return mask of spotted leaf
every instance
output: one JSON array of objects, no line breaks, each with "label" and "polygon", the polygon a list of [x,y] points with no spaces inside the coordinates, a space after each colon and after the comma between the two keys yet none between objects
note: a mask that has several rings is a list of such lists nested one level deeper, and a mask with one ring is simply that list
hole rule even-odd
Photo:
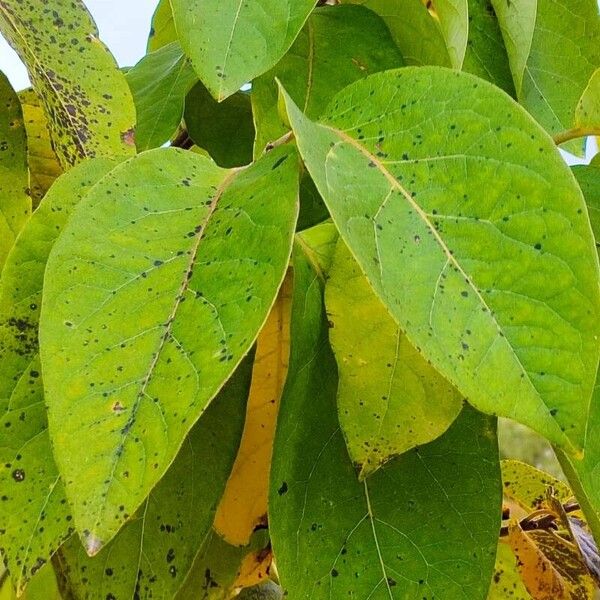
[{"label": "spotted leaf", "polygon": [[461,411],[463,400],[454,387],[438,374],[413,347],[377,297],[344,243],[339,241],[325,290],[328,315],[331,328],[329,337],[336,357],[339,372],[338,407],[340,421],[346,440],[350,457],[360,468],[362,477],[374,471],[391,458],[419,445],[432,441],[444,433]]},{"label": "spotted leaf", "polygon": [[409,452],[392,461],[361,483],[347,454],[337,417],[335,361],[327,340],[328,328],[323,305],[321,280],[301,254],[295,254],[290,367],[279,415],[271,477],[269,528],[282,584],[291,598],[313,600],[353,596],[363,598],[472,600],[485,599],[493,569],[499,523],[501,489],[494,420],[467,407],[447,433],[435,442]]},{"label": "spotted leaf", "polygon": [[45,267],[51,248],[75,206],[96,182],[116,165],[116,161],[94,158],[75,167],[56,181],[22,231],[8,257],[0,282],[0,355],[2,359],[0,373],[0,401],[2,440],[0,447],[0,546],[16,590],[20,593],[28,582],[72,531],[72,518],[54,461],[48,432],[41,369],[38,352],[38,327]]},{"label": "spotted leaf", "polygon": [[477,409],[521,421],[572,453],[582,449],[587,415],[599,354],[600,291],[598,285],[598,261],[581,192],[549,137],[522,108],[494,86],[473,76],[436,67],[408,68],[373,75],[348,87],[333,99],[320,124],[308,120],[285,93],[287,109],[301,155],[340,232],[376,292],[409,339]]},{"label": "spotted leaf", "polygon": [[314,0],[254,0],[250,2],[243,0],[171,0],[175,24],[182,45],[200,78],[214,97],[220,101],[234,93],[243,85],[274,66],[290,47],[315,5]]},{"label": "spotted leaf", "polygon": [[86,158],[105,156],[122,156],[134,154],[133,128],[135,124],[135,111],[131,95],[124,76],[119,70],[112,55],[98,38],[98,31],[82,0],[55,0],[51,3],[40,4],[37,0],[3,0],[0,4],[0,31],[14,48],[27,67],[34,88],[42,100],[48,118],[54,148],[63,166],[69,166]]},{"label": "spotted leaf", "polygon": [[160,149],[143,153],[116,168],[80,203],[51,253],[47,269],[40,329],[41,353],[51,438],[77,528],[90,555],[97,553],[114,535],[125,521],[124,514],[133,514],[174,459],[188,431],[252,345],[267,316],[285,274],[297,212],[297,160],[293,149],[278,148],[247,169],[223,170],[204,157],[177,149]]}]

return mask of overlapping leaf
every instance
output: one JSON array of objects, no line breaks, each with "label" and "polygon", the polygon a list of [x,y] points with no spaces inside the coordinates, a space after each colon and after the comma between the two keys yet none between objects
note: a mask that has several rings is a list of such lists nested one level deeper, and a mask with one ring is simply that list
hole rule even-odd
[{"label": "overlapping leaf", "polygon": [[[509,57],[519,100],[544,127],[550,133],[557,136],[576,126],[576,111],[580,100],[594,73],[600,66],[600,17],[596,0],[510,0],[491,0],[498,15]],[[587,110],[586,125],[600,129],[600,112]],[[592,113],[599,120],[591,123]]]},{"label": "overlapping leaf", "polygon": [[493,420],[467,408],[447,433],[436,442],[409,452],[360,483],[347,453],[337,418],[335,363],[328,341],[320,278],[299,253],[294,260],[295,287],[292,314],[292,342],[289,373],[280,410],[271,478],[270,529],[279,572],[288,595],[297,599],[339,598],[354,594],[358,597],[412,599],[439,597],[448,600],[485,598],[493,567],[499,521],[501,487]]},{"label": "overlapping leaf", "polygon": [[141,507],[108,546],[95,557],[88,557],[76,536],[65,544],[58,555],[62,574],[73,597],[91,600],[145,598],[173,598],[182,586],[198,552],[202,550],[209,536],[217,505],[223,491],[236,454],[242,431],[252,366],[252,360],[245,359],[230,380],[193,428],[172,465]]},{"label": "overlapping leaf", "polygon": [[77,528],[89,553],[94,554],[114,536],[129,514],[133,514],[173,460],[190,428],[251,346],[269,312],[286,269],[297,212],[297,160],[293,150],[280,147],[247,169],[225,171],[205,157],[175,149],[160,149],[141,154],[113,170],[77,208],[51,254],[47,267],[40,330],[41,352],[50,430],[58,466],[64,481]]},{"label": "overlapping leaf", "polygon": [[412,346],[372,289],[344,243],[340,241],[330,270],[326,291],[328,317],[331,327],[329,335],[337,361],[339,373],[338,406],[340,423],[343,430],[351,459],[360,467],[362,477],[376,470],[391,458],[419,445],[429,442],[440,436],[451,424],[461,411],[463,400],[454,387],[439,375]]},{"label": "overlapping leaf", "polygon": [[172,42],[177,41],[177,34],[170,3],[170,0],[159,0],[158,4],[153,15],[152,20],[151,28],[147,45],[147,52],[153,52]]},{"label": "overlapping leaf", "polygon": [[9,256],[0,281],[0,354],[2,361],[0,372],[0,403],[2,432],[0,482],[0,545],[16,589],[21,592],[29,579],[35,574],[72,530],[72,522],[63,487],[53,460],[48,432],[38,349],[38,325],[44,274],[47,259],[54,242],[60,233],[74,207],[96,182],[115,166],[116,162],[108,159],[95,159],[81,163],[57,180],[21,233]]},{"label": "overlapping leaf", "polygon": [[126,76],[133,95],[137,113],[137,123],[135,133],[136,147],[141,151],[161,146],[174,134],[183,116],[185,96],[197,80],[188,58],[184,56],[179,42],[173,42],[145,56],[136,66],[129,70]]},{"label": "overlapping leaf", "polygon": [[27,137],[27,154],[29,173],[29,191],[34,207],[38,206],[41,200],[56,179],[63,171],[51,144],[47,118],[40,99],[36,92],[30,88],[19,93]]},{"label": "overlapping leaf", "polygon": [[267,501],[273,441],[280,399],[288,368],[290,334],[291,280],[288,275],[283,283],[276,301],[258,337],[245,425],[242,439],[234,465],[215,517],[215,530],[229,543],[236,546],[247,545],[255,528],[267,525]]},{"label": "overlapping leaf", "polygon": [[133,102],[124,76],[118,69],[114,59],[99,39],[96,26],[81,0],[55,0],[51,3],[40,4],[37,0],[3,0],[0,4],[0,31],[7,39],[27,66],[32,83],[43,102],[50,125],[54,148],[63,165],[70,165],[89,157],[132,155],[135,151],[133,132],[135,113]]},{"label": "overlapping leaf", "polygon": [[291,49],[276,66],[253,83],[252,101],[257,129],[255,145],[255,156],[260,156],[266,145],[286,133],[288,129],[278,114],[277,103],[278,98],[276,78],[280,80],[290,95],[309,117],[316,118],[323,112],[332,96],[349,84],[372,73],[400,66],[403,60],[383,22],[379,17],[363,7],[349,6],[327,6],[316,9],[308,20]]},{"label": "overlapping leaf", "polygon": [[519,420],[571,452],[583,446],[587,413],[597,366],[600,305],[597,258],[581,193],[549,138],[519,106],[495,87],[472,76],[431,66],[383,72],[349,86],[332,100],[321,125],[309,121],[286,94],[284,99],[300,152],[341,233],[376,292],[412,343],[480,410]]},{"label": "overlapping leaf", "polygon": [[249,2],[242,0],[223,2],[219,0],[171,0],[175,24],[182,45],[200,78],[215,98],[220,101],[234,93],[243,85],[274,66],[290,47],[315,5],[314,0],[256,0]]},{"label": "overlapping leaf", "polygon": [[252,160],[252,150],[255,132],[250,96],[247,92],[238,92],[219,103],[213,98],[202,83],[197,83],[187,96],[185,104],[185,124],[189,136],[197,146],[207,151],[219,166],[229,168],[249,164]]},{"label": "overlapping leaf", "polygon": [[4,74],[0,71],[0,272],[17,235],[31,214],[31,201],[27,194],[28,181],[27,164],[26,136],[22,113],[18,97]]}]

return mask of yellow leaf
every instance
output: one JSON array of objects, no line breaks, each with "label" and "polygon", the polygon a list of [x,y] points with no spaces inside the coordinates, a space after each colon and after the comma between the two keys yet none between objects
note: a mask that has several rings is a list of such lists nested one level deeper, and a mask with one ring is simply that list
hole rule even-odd
[{"label": "yellow leaf", "polygon": [[287,372],[290,340],[290,318],[292,283],[288,274],[267,320],[258,338],[250,392],[247,406],[246,421],[239,451],[222,499],[218,508],[214,525],[218,533],[229,543],[238,546],[247,545],[256,526],[266,523],[268,488],[273,441],[280,398]]},{"label": "yellow leaf", "polygon": [[587,571],[576,546],[551,530],[534,530],[525,532],[514,519],[509,524],[508,542],[516,558],[517,569],[527,590],[534,600],[585,600],[594,598],[595,586]]},{"label": "yellow leaf", "polygon": [[19,98],[21,102],[27,137],[27,146],[30,184],[30,195],[35,209],[54,181],[63,171],[52,148],[45,113],[38,96],[34,90],[30,88],[19,93]]},{"label": "yellow leaf", "polygon": [[240,589],[241,588],[251,587],[268,580],[273,557],[270,546],[264,549],[255,551],[248,554],[244,557],[234,584],[234,588]]}]

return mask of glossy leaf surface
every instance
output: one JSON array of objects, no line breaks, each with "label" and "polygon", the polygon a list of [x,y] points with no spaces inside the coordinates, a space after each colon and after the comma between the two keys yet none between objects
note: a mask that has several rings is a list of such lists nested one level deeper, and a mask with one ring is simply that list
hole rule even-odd
[{"label": "glossy leaf surface", "polygon": [[361,468],[361,478],[376,470],[391,458],[415,447],[431,441],[440,436],[451,424],[461,411],[463,401],[456,389],[438,374],[412,346],[374,292],[344,242],[339,242],[328,276],[326,299],[328,318],[331,327],[329,336],[337,361],[339,374],[338,407],[340,421],[352,461]]},{"label": "glossy leaf surface", "polygon": [[222,100],[239,90],[241,86],[274,66],[290,47],[315,5],[314,0],[255,0],[248,2],[241,0],[230,1],[214,0],[171,0],[176,28],[182,45],[200,78],[215,98]]},{"label": "glossy leaf surface", "polygon": [[225,171],[203,156],[174,149],[159,149],[141,154],[113,170],[77,208],[51,254],[48,265],[41,320],[40,339],[51,437],[77,528],[90,555],[97,553],[113,536],[125,520],[124,513],[133,514],[174,459],[188,431],[252,345],[267,316],[285,274],[297,212],[297,160],[292,148],[279,148],[248,169]]},{"label": "glossy leaf surface", "polygon": [[571,452],[583,447],[587,413],[597,365],[600,304],[597,258],[582,195],[550,139],[516,103],[492,85],[468,75],[433,67],[387,71],[351,85],[334,98],[320,124],[309,121],[285,93],[287,108],[300,152],[340,232],[376,292],[411,341],[478,409],[522,422]]},{"label": "glossy leaf surface", "polygon": [[412,599],[442,597],[448,600],[485,598],[493,568],[499,522],[501,487],[493,420],[467,408],[444,436],[432,444],[416,449],[389,463],[363,482],[359,482],[345,447],[337,417],[335,363],[327,338],[328,325],[324,317],[321,281],[299,252],[294,261],[295,286],[292,313],[292,341],[289,373],[280,410],[271,478],[270,530],[282,584],[289,596],[298,599],[340,598],[355,593],[358,597]]}]

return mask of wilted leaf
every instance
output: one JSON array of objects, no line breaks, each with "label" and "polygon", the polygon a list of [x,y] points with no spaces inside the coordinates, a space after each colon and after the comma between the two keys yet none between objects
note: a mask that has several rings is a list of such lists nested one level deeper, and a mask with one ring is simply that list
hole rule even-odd
[{"label": "wilted leaf", "polygon": [[314,0],[254,0],[248,3],[242,0],[224,2],[220,0],[170,0],[176,27],[182,45],[202,81],[216,99],[222,100],[239,90],[241,86],[274,66],[290,47],[315,5]]},{"label": "wilted leaf", "polygon": [[259,525],[266,525],[267,501],[273,442],[280,399],[288,368],[290,334],[291,280],[288,275],[283,283],[276,301],[258,337],[245,425],[240,448],[216,515],[214,525],[216,530],[228,543],[238,546],[247,545],[255,528]]},{"label": "wilted leaf", "polygon": [[19,92],[19,98],[21,103],[27,136],[27,153],[29,173],[29,193],[32,199],[34,208],[38,206],[41,200],[52,184],[63,172],[57,157],[51,145],[47,119],[39,97],[32,88]]},{"label": "wilted leaf", "polygon": [[323,112],[332,96],[349,84],[372,73],[400,66],[404,62],[381,18],[364,8],[350,5],[346,6],[326,6],[315,9],[290,50],[274,68],[253,82],[252,100],[257,130],[254,152],[259,157],[268,143],[276,140],[290,129],[278,113],[278,94],[275,78],[279,79],[294,100],[310,118],[317,118]]},{"label": "wilted leaf", "polygon": [[64,480],[75,523],[89,553],[94,554],[113,537],[125,520],[124,515],[134,513],[175,457],[189,430],[250,348],[268,314],[286,270],[297,213],[297,161],[294,149],[281,147],[246,169],[224,171],[202,156],[176,149],[161,149],[145,152],[116,168],[80,203],[53,249],[47,267],[40,330],[41,351],[50,431],[58,467]]},{"label": "wilted leaf", "polygon": [[433,67],[408,68],[376,74],[349,86],[333,99],[321,125],[309,121],[285,94],[286,105],[301,155],[342,236],[376,292],[410,340],[478,409],[522,422],[571,452],[583,446],[586,418],[598,361],[600,301],[597,258],[581,193],[549,138],[515,102],[490,84],[469,75]]},{"label": "wilted leaf", "polygon": [[87,556],[77,537],[73,536],[60,550],[59,560],[66,587],[77,598],[92,600],[144,598],[172,599],[183,585],[197,554],[209,536],[217,504],[223,491],[236,454],[243,427],[243,419],[250,382],[252,360],[245,359],[217,397],[192,429],[175,460],[167,472],[138,511],[106,548],[93,558]]},{"label": "wilted leaf", "polygon": [[31,201],[27,194],[28,181],[26,139],[25,129],[19,99],[4,74],[0,71],[0,272],[17,235],[30,216],[31,210]]},{"label": "wilted leaf", "polygon": [[135,133],[136,144],[139,152],[160,146],[170,139],[177,129],[183,116],[185,96],[197,80],[189,59],[185,57],[179,43],[173,42],[143,57],[137,65],[128,71],[126,76],[133,95],[137,113],[137,123]]},{"label": "wilted leaf", "polygon": [[198,146],[206,150],[219,166],[229,168],[249,164],[252,160],[252,151],[255,132],[251,103],[249,94],[245,92],[237,92],[220,103],[214,100],[202,83],[197,83],[187,95],[185,103],[185,122],[189,136]]},{"label": "wilted leaf", "polygon": [[430,442],[445,432],[461,411],[463,400],[454,387],[433,369],[410,343],[374,292],[344,243],[340,239],[330,271],[326,289],[326,300],[330,330],[329,337],[338,363],[339,383],[337,402],[340,422],[351,459],[360,469],[361,477],[369,475],[390,459],[416,446]]},{"label": "wilted leaf", "polygon": [[135,124],[135,112],[133,102],[124,75],[118,69],[113,57],[99,39],[96,27],[82,0],[57,0],[41,5],[37,0],[3,0],[0,4],[0,31],[14,48],[27,67],[34,88],[41,98],[49,120],[53,146],[63,166],[68,166],[87,158],[105,156],[122,156],[134,154],[133,128]]},{"label": "wilted leaf", "polygon": [[47,421],[38,349],[38,325],[45,268],[50,251],[73,209],[95,183],[116,165],[116,160],[94,159],[76,166],[57,180],[25,227],[8,257],[0,282],[0,354],[2,361],[0,372],[0,402],[2,437],[0,452],[0,548],[5,556],[15,588],[20,592],[72,530],[70,511],[54,461],[47,429]]},{"label": "wilted leaf", "polygon": [[170,3],[170,0],[159,0],[158,4],[153,15],[147,47],[147,52],[153,52],[172,42],[177,41],[177,34]]},{"label": "wilted leaf", "polygon": [[468,407],[446,434],[434,443],[406,453],[360,483],[347,454],[337,418],[335,361],[327,340],[328,328],[323,309],[322,283],[299,251],[294,259],[294,287],[290,367],[279,415],[271,477],[269,526],[282,584],[290,598],[342,598],[354,595],[358,598],[433,598],[478,600],[486,597],[493,569],[500,515],[500,478],[494,422]]}]

